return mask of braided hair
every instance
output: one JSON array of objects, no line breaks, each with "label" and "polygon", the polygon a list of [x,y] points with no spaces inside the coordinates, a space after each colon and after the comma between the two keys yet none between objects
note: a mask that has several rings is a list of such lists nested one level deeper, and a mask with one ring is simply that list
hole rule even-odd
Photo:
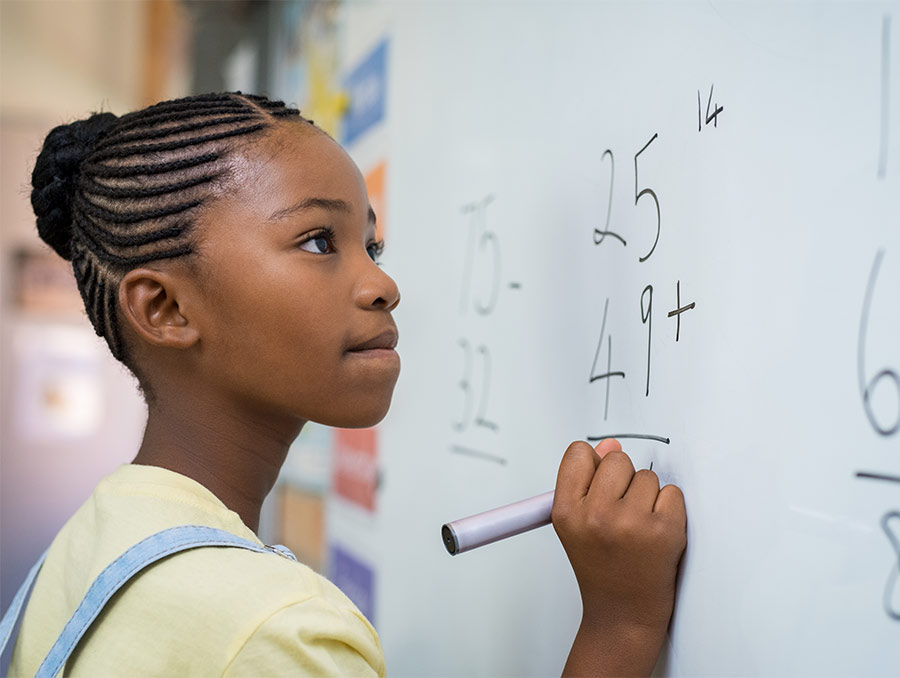
[{"label": "braided hair", "polygon": [[119,117],[105,112],[53,129],[46,138],[33,170],[31,200],[40,237],[72,265],[87,314],[97,334],[105,339],[113,355],[138,374],[123,345],[118,318],[118,286],[126,272],[147,262],[188,256],[193,252],[192,229],[199,211],[227,175],[229,155],[237,139],[258,134],[284,118],[312,124],[282,102],[239,92],[193,96],[165,102]]}]

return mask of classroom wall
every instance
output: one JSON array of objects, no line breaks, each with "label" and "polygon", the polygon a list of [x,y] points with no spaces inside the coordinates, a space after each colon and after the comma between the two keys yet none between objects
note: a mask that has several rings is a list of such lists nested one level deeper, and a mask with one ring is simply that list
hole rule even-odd
[{"label": "classroom wall", "polygon": [[[137,453],[145,419],[145,407],[129,374],[114,360],[88,323],[68,265],[38,239],[29,200],[30,173],[44,136],[54,127],[104,109],[119,114],[162,100],[210,90],[266,91],[274,72],[269,59],[285,51],[268,36],[276,31],[288,35],[301,30],[306,18],[303,2],[152,0],[117,2],[106,0],[5,0],[0,3],[0,267],[0,585],[0,608],[5,608],[35,558],[102,477]],[[267,542],[287,542],[319,570],[324,567],[322,500],[328,471],[326,449],[313,447],[319,455],[292,455],[286,476],[301,479],[288,488],[282,481],[263,506],[259,535]]]},{"label": "classroom wall", "polygon": [[30,172],[44,136],[52,127],[102,108],[119,112],[134,108],[141,101],[146,3],[91,1],[65,2],[23,2],[6,0],[0,4],[0,577],[0,608],[5,609],[26,572],[70,514],[87,497],[97,480],[133,455],[142,430],[145,409],[132,380],[112,358],[87,321],[68,266],[38,240],[29,201]]}]

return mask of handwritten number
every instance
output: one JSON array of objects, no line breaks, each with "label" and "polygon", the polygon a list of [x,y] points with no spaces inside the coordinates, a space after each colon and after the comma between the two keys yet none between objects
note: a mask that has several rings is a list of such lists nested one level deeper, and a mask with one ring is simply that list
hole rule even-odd
[{"label": "handwritten number", "polygon": [[606,396],[604,414],[604,420],[606,420],[608,415],[610,380],[611,377],[620,377],[624,379],[625,375],[624,371],[611,371],[611,336],[607,336],[607,347],[608,345],[606,373],[596,374],[597,363],[599,358],[605,334],[605,330],[609,301],[607,297],[605,304],[600,336],[590,374],[589,379],[589,383],[602,379],[606,379]]},{"label": "handwritten number", "polygon": [[469,215],[469,233],[460,302],[460,313],[465,313],[472,298],[471,288],[475,265],[479,254],[483,254],[485,249],[490,247],[493,254],[491,272],[491,290],[490,295],[486,303],[479,299],[473,302],[475,310],[482,315],[489,315],[494,309],[498,300],[501,278],[500,261],[500,246],[496,234],[487,228],[486,221],[487,208],[494,200],[494,195],[489,195],[481,200],[462,206],[462,212]]},{"label": "handwritten number", "polygon": [[499,293],[500,285],[500,250],[496,235],[490,231],[484,230],[481,235],[479,245],[479,249],[484,249],[489,242],[494,253],[493,262],[492,288],[490,297],[487,304],[483,304],[480,300],[475,302],[475,308],[478,313],[482,315],[488,315],[493,311],[496,305]]},{"label": "handwritten number", "polygon": [[607,236],[611,236],[619,240],[623,245],[627,245],[626,241],[618,234],[609,230],[609,226],[611,214],[611,208],[613,196],[614,176],[614,159],[613,152],[609,149],[605,149],[600,161],[608,155],[610,159],[611,167],[606,221],[603,230],[594,227],[593,240],[595,245],[599,245],[605,240]]},{"label": "handwritten number", "polygon": [[865,361],[866,336],[870,306],[879,270],[884,254],[884,250],[879,250],[872,265],[864,299],[860,325],[858,347],[858,373],[860,389],[864,409],[869,422],[878,433],[883,436],[892,436],[900,430],[900,407],[895,421],[889,426],[880,424],[871,406],[871,396],[879,382],[885,379],[892,381],[896,390],[898,402],[900,404],[900,378],[895,370],[890,368],[883,368],[866,384]]},{"label": "handwritten number", "polygon": [[478,348],[478,353],[482,356],[483,368],[483,374],[480,406],[476,415],[475,424],[493,430],[497,430],[497,424],[491,421],[487,417],[487,410],[489,395],[489,387],[491,376],[491,358],[490,353],[486,346],[482,345]]},{"label": "handwritten number", "polygon": [[892,511],[884,515],[881,522],[881,525],[894,550],[895,562],[893,563],[885,586],[883,602],[885,611],[889,617],[900,622],[900,611],[893,604],[894,593],[900,576],[900,537],[891,530],[890,521],[893,519],[900,521],[900,512]]},{"label": "handwritten number", "polygon": [[[714,85],[711,85],[709,96],[706,109],[705,124],[708,125],[711,121],[715,127],[717,127],[717,116],[724,111],[724,107],[712,103]],[[701,99],[700,90],[697,91],[698,105],[698,132],[702,132],[701,103]],[[710,113],[710,108],[712,106],[714,112]]]},{"label": "handwritten number", "polygon": [[650,188],[645,188],[639,191],[638,186],[638,158],[650,145],[659,135],[655,134],[634,157],[635,175],[635,205],[637,205],[641,197],[648,194],[654,201],[657,214],[657,227],[656,236],[653,245],[648,253],[644,256],[639,258],[640,263],[646,261],[653,253],[657,245],[659,239],[661,222],[659,201],[654,191]]},{"label": "handwritten number", "polygon": [[[473,420],[472,411],[475,404],[475,400],[471,382],[474,363],[473,351],[470,343],[465,339],[460,339],[458,343],[465,355],[465,365],[462,379],[458,383],[459,388],[465,393],[464,398],[462,415],[460,419],[453,423],[453,428],[460,432],[465,430]],[[482,367],[482,377],[480,397],[473,424],[494,430],[498,429],[497,423],[489,420],[487,414],[491,373],[491,354],[486,346],[480,345],[475,352],[481,357]]]},{"label": "handwritten number", "polygon": [[460,431],[464,430],[467,426],[470,417],[471,405],[471,382],[472,354],[469,342],[465,339],[460,339],[458,343],[465,353],[465,365],[463,377],[458,384],[459,388],[464,392],[463,414],[459,421],[453,423],[454,430]]},{"label": "handwritten number", "polygon": [[880,180],[885,179],[887,162],[890,127],[890,85],[892,81],[890,75],[890,46],[891,14],[885,14],[882,19],[881,52],[881,121],[879,154],[877,175]]},{"label": "handwritten number", "polygon": [[[650,352],[652,336],[652,309],[653,287],[648,284],[644,289],[641,296],[641,311],[642,323],[647,324],[648,328],[647,372],[645,396],[649,396],[650,366]],[[645,309],[645,296],[647,296],[647,303]]]},{"label": "handwritten number", "polygon": [[712,120],[715,128],[717,125],[717,117],[724,109],[723,107],[719,107],[717,103],[714,106],[714,111],[712,115],[710,115],[710,107],[712,100],[714,85],[711,87],[708,101],[706,111],[706,122],[707,126]]},{"label": "handwritten number", "polygon": [[698,132],[702,132],[701,119],[701,100],[700,91],[698,88],[697,92],[698,104]]}]

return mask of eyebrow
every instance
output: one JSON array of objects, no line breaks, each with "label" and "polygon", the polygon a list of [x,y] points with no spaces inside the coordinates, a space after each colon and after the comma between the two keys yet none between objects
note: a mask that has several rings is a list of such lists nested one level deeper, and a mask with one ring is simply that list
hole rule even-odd
[{"label": "eyebrow", "polygon": [[[352,209],[349,203],[340,199],[333,199],[317,197],[311,197],[303,200],[292,206],[275,211],[270,215],[269,220],[278,220],[292,215],[298,212],[305,211],[311,209],[321,209],[334,212],[351,213]],[[373,209],[370,205],[368,208],[368,219],[372,224],[376,224],[376,216]]]}]

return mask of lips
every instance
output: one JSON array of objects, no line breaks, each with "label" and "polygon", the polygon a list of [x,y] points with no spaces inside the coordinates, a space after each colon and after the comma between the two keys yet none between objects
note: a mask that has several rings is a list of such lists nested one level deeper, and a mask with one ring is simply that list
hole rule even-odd
[{"label": "lips", "polygon": [[364,342],[354,346],[347,351],[352,352],[358,352],[371,350],[384,349],[392,350],[397,346],[398,340],[398,333],[396,329],[389,329]]}]

